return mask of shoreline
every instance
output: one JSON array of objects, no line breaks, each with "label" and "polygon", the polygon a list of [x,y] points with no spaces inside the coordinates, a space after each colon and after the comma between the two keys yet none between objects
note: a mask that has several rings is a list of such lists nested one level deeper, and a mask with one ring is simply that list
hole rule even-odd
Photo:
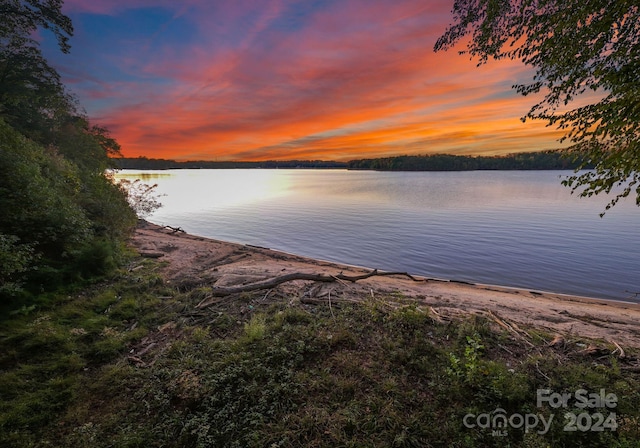
[{"label": "shoreline", "polygon": [[[516,293],[526,292],[534,295],[551,296],[566,300],[600,303],[606,305],[612,303],[622,305],[631,305],[640,310],[640,302],[635,302],[628,300],[602,298],[568,293],[564,293],[531,288],[503,285],[471,281],[427,276],[408,272],[412,276],[423,279],[426,281],[468,285],[486,289],[495,288],[506,291],[512,291]],[[309,257],[277,249],[247,244],[217,240],[213,238],[206,237],[200,237],[213,241],[219,241],[231,244],[237,244],[241,246],[258,249],[267,250],[289,256],[308,259],[313,262],[334,264],[352,269],[361,270],[373,270],[374,268],[361,265],[346,263],[318,258]],[[381,268],[377,270],[384,272]],[[197,234],[192,236],[199,237]]]},{"label": "shoreline", "polygon": [[[640,347],[640,303],[595,298],[519,288],[416,276],[424,281],[417,282],[403,276],[375,276],[352,283],[338,282],[320,284],[306,280],[296,280],[282,284],[272,289],[283,295],[324,297],[328,295],[350,297],[355,300],[367,296],[392,298],[399,296],[417,301],[418,305],[426,307],[439,315],[450,317],[463,314],[491,315],[526,326],[538,327],[549,332],[565,336],[601,339],[614,343]],[[294,272],[335,276],[339,274],[360,275],[371,272],[370,268],[314,259],[272,249],[221,241],[180,232],[141,220],[131,240],[132,245],[143,255],[166,262],[162,269],[167,281],[182,289],[205,288],[211,287],[222,288],[236,287],[260,282]]]},{"label": "shoreline", "polygon": [[[636,302],[617,299],[610,299],[566,293],[555,292],[551,291],[529,288],[486,283],[462,280],[433,277],[415,274],[408,272],[411,276],[422,279],[428,282],[435,282],[465,285],[478,288],[483,290],[519,294],[526,294],[588,304],[597,304],[605,306],[612,305],[625,309],[628,304],[633,309],[640,310],[640,302]],[[288,256],[306,259],[313,263],[320,263],[333,264],[350,269],[370,271],[376,268],[353,264],[338,262],[317,258],[308,257],[280,250],[248,244],[236,243],[218,240],[211,238],[192,235],[199,238],[231,244],[236,244],[245,247],[270,251]],[[387,272],[378,268],[377,271]]]}]

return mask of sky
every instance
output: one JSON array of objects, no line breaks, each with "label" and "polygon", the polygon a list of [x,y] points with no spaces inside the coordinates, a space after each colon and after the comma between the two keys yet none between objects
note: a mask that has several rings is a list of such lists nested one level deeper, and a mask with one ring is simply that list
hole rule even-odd
[{"label": "sky", "polygon": [[56,49],[54,39],[44,39],[43,48],[52,65],[61,73],[64,82],[79,100],[92,122],[108,128],[121,145],[124,157],[169,158],[179,160],[347,160],[410,154],[496,155],[556,148],[560,134],[542,122],[520,121],[536,100],[518,95],[511,86],[531,80],[532,70],[515,61],[492,61],[480,67],[467,56],[457,54],[463,47],[435,54],[433,45],[451,21],[451,0],[66,0],[62,9],[72,20],[75,28],[70,55]]}]

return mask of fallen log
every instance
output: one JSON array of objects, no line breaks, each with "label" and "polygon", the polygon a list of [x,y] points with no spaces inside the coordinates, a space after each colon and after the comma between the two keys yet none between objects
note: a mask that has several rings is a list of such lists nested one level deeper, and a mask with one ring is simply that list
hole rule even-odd
[{"label": "fallen log", "polygon": [[427,280],[417,278],[405,272],[380,272],[376,269],[363,275],[348,275],[341,273],[333,275],[297,272],[283,275],[260,282],[234,287],[213,287],[209,295],[217,297],[223,297],[233,294],[273,288],[283,283],[298,280],[304,280],[322,282],[329,282],[340,281],[355,282],[375,276],[405,276],[416,282],[423,282]]},{"label": "fallen log", "polygon": [[163,252],[145,251],[139,251],[140,256],[141,256],[145,258],[151,258],[155,259],[163,257],[165,255]]}]

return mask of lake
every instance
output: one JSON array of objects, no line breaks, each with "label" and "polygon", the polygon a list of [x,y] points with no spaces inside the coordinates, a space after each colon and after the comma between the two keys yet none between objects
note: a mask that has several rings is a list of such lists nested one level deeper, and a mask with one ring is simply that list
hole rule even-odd
[{"label": "lake", "polygon": [[559,183],[570,171],[383,172],[335,170],[214,170],[120,171],[117,176],[157,185],[164,206],[147,219],[155,223],[180,227],[192,234],[223,240],[261,246],[310,257],[386,270],[398,270],[431,277],[509,286],[610,299],[638,301],[633,293],[640,292],[640,210],[631,199],[623,200],[602,218],[598,217],[608,201],[608,197],[578,198]]}]

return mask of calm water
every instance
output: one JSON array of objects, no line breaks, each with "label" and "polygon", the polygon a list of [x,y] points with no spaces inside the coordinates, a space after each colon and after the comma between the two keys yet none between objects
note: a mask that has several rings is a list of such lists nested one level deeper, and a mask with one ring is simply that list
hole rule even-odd
[{"label": "calm water", "polygon": [[561,178],[572,173],[563,171],[437,172],[402,173],[334,170],[179,170],[142,172],[124,170],[117,176],[158,184],[164,206],[148,219],[158,224],[179,226],[191,233],[212,238],[262,246],[316,258],[389,270],[402,270],[421,275],[614,299],[633,300],[631,292],[640,292],[640,210],[630,199],[620,203],[603,218],[598,216],[607,202],[606,198],[579,199],[559,184]]}]

